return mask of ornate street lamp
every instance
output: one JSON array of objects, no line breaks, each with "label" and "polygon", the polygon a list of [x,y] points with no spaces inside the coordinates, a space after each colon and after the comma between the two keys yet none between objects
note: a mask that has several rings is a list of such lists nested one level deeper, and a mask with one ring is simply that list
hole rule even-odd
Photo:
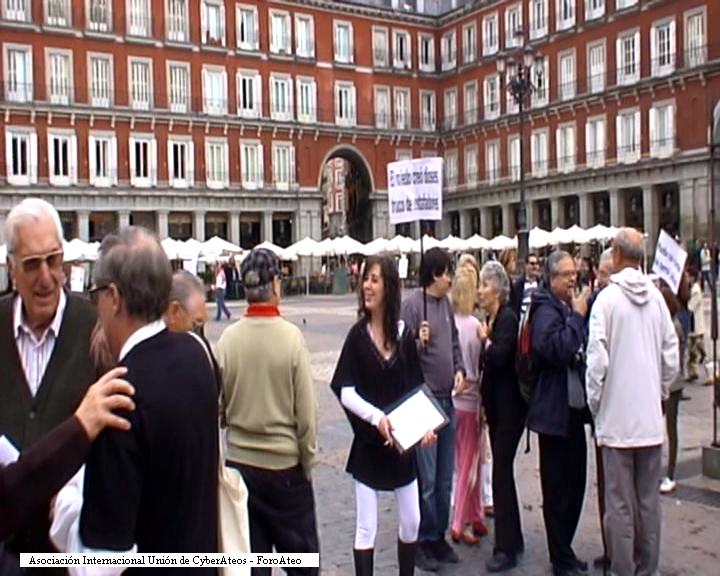
[{"label": "ornate street lamp", "polygon": [[521,46],[517,49],[498,58],[497,64],[501,85],[507,75],[506,89],[517,105],[518,109],[520,148],[520,181],[520,206],[518,216],[518,232],[519,264],[523,265],[529,251],[529,231],[527,225],[527,209],[525,195],[525,166],[524,162],[525,150],[524,125],[525,119],[525,111],[530,95],[537,90],[542,80],[544,56],[525,42],[525,33],[521,30],[517,30],[515,36],[522,39]]}]

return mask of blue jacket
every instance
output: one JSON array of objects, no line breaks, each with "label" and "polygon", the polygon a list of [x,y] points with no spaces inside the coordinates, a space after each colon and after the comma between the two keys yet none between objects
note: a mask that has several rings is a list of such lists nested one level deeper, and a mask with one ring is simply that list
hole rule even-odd
[{"label": "blue jacket", "polygon": [[[538,433],[563,437],[567,436],[570,409],[568,401],[567,371],[569,367],[578,365],[578,351],[585,348],[586,340],[585,322],[584,318],[559,299],[548,288],[542,287],[533,293],[533,303],[536,307],[532,321],[532,342],[533,358],[538,370],[538,382],[529,408],[528,427]],[[584,388],[584,367],[580,365],[578,371]]]}]

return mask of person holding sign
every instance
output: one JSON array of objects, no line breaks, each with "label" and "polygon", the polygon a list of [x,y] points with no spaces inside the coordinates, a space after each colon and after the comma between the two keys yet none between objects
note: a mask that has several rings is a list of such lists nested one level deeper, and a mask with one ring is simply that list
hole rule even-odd
[{"label": "person holding sign", "polygon": [[[399,534],[397,547],[400,576],[414,575],[416,544],[420,521],[418,486],[414,452],[395,449],[391,426],[386,412],[411,391],[420,386],[424,380],[413,335],[400,320],[400,282],[397,268],[393,260],[385,257],[369,257],[362,274],[360,308],[360,318],[348,333],[330,386],[343,406],[353,429],[354,435],[346,469],[355,479],[357,517],[354,550],[355,571],[357,576],[369,576],[373,573],[374,545],[377,528],[377,491],[395,491],[399,511]],[[434,431],[429,430],[420,443],[426,447],[435,441]]]}]

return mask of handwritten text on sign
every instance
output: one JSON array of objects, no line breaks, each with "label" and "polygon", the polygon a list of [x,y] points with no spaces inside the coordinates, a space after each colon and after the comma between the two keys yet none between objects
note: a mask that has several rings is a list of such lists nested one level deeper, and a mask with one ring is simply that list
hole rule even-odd
[{"label": "handwritten text on sign", "polygon": [[685,264],[687,257],[687,252],[669,235],[664,230],[660,230],[652,271],[665,281],[673,290],[677,295]]},{"label": "handwritten text on sign", "polygon": [[443,158],[423,158],[412,160],[394,162],[388,164],[388,191],[390,223],[397,224],[421,220],[441,220],[442,204]]}]

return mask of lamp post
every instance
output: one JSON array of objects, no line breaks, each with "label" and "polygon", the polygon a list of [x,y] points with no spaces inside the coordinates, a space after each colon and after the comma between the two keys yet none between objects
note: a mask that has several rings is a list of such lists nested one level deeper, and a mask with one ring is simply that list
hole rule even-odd
[{"label": "lamp post", "polygon": [[[522,266],[529,252],[529,231],[527,227],[527,210],[525,194],[525,167],[524,163],[525,149],[524,126],[527,101],[532,92],[538,89],[538,85],[542,80],[542,73],[544,56],[525,43],[525,33],[519,29],[514,35],[523,40],[520,48],[506,55],[500,56],[497,61],[497,69],[500,75],[501,85],[507,70],[508,76],[506,88],[518,107],[518,111],[520,146],[520,181],[520,205],[518,217],[518,241],[519,261]],[[533,83],[533,68],[536,76]]]}]

